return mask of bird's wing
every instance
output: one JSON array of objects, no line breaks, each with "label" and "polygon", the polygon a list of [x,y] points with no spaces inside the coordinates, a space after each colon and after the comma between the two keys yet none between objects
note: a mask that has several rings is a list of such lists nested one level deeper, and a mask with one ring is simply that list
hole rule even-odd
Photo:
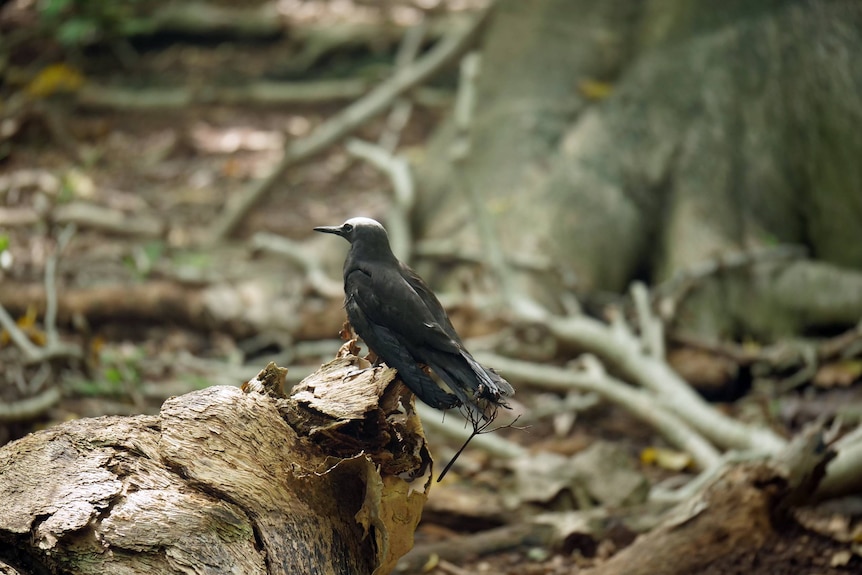
[{"label": "bird's wing", "polygon": [[460,344],[461,340],[451,323],[442,305],[434,293],[421,277],[411,268],[400,261],[400,275],[419,296],[423,300],[439,326],[449,337]]},{"label": "bird's wing", "polygon": [[454,339],[441,324],[438,318],[442,315],[446,326],[451,330],[451,326],[436,298],[425,300],[422,295],[395,270],[382,270],[375,268],[373,274],[361,269],[354,270],[345,279],[345,288],[348,299],[352,299],[362,309],[369,321],[387,328],[409,347],[430,346],[441,351],[460,353],[462,346],[456,335]]},{"label": "bird's wing", "polygon": [[348,316],[356,331],[377,354],[401,373],[403,381],[428,405],[454,400],[454,396],[445,393],[417,366],[416,362],[427,364],[442,378],[462,403],[484,414],[483,409],[475,404],[477,397],[488,399],[495,404],[504,404],[499,397],[513,393],[512,387],[495,373],[482,367],[467,351],[458,339],[450,337],[436,319],[441,315],[450,330],[454,331],[437,299],[425,299],[394,269],[372,268],[369,273],[358,266],[345,277]]},{"label": "bird's wing", "polygon": [[[402,263],[400,271],[403,278],[424,301],[429,302],[429,309],[440,327],[458,347],[454,349],[450,346],[444,348],[437,346],[435,350],[423,350],[421,360],[430,365],[434,370],[460,398],[464,404],[468,405],[472,403],[469,397],[458,392],[466,384],[468,389],[482,397],[493,400],[494,405],[498,403],[500,396],[513,396],[514,390],[510,384],[495,372],[479,364],[465,348],[438,299],[420,276],[408,266]],[[442,351],[448,353],[436,353]]]},{"label": "bird's wing", "polygon": [[354,329],[371,349],[389,365],[397,370],[403,382],[423,401],[432,407],[440,409],[449,409],[460,404],[458,398],[440,388],[417,364],[408,347],[401,339],[402,336],[379,321],[378,313],[368,311],[376,308],[365,307],[372,303],[378,303],[370,286],[369,278],[362,273],[357,271],[350,275],[350,281],[346,282],[347,293],[346,310],[350,321]]}]

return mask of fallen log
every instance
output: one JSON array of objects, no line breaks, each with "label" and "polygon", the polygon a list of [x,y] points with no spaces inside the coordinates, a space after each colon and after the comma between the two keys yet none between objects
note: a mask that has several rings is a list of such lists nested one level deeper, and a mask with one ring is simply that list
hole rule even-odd
[{"label": "fallen log", "polygon": [[[250,281],[234,283],[224,282],[205,285],[167,280],[154,280],[133,284],[113,284],[64,289],[57,296],[59,323],[65,324],[73,323],[76,318],[85,318],[89,325],[121,322],[161,322],[166,317],[179,324],[202,330],[216,330],[239,337],[244,337],[272,329],[288,332],[297,340],[325,339],[338,332],[344,321],[341,295],[298,306],[295,314],[291,314],[290,301],[284,302],[284,314],[274,314],[266,310],[278,297],[276,283],[255,279]],[[13,316],[23,315],[32,305],[41,317],[45,312],[46,292],[43,284],[7,281],[0,285],[0,304]]]},{"label": "fallen log", "polygon": [[373,368],[347,343],[336,358],[295,388],[290,398],[280,397],[286,370],[271,364],[242,389],[228,386],[213,387],[166,400],[158,416],[108,417],[72,421],[27,436],[0,449],[0,499],[5,505],[0,518],[0,563],[8,572],[121,573],[387,573],[410,547],[430,483],[431,461],[420,423],[404,388],[390,368]]}]

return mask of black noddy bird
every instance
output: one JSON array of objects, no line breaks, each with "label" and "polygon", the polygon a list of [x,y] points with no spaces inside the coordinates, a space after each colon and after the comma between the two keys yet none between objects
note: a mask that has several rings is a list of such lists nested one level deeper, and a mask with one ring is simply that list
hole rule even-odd
[{"label": "black noddy bird", "polygon": [[[416,396],[431,407],[444,410],[464,405],[469,414],[490,422],[499,406],[508,407],[504,398],[514,393],[512,386],[497,373],[480,365],[465,348],[437,297],[415,271],[397,259],[391,250],[386,229],[374,219],[355,216],[340,226],[315,227],[315,231],[340,235],[351,244],[343,269],[346,314],[355,332],[380,359],[396,370],[404,383]],[[446,392],[423,370],[420,364],[429,366],[453,393]],[[477,434],[477,419],[471,417]]]}]

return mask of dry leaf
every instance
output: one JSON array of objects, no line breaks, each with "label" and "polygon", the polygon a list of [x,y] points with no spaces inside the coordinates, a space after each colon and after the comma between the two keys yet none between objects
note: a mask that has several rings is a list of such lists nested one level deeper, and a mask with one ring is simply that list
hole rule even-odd
[{"label": "dry leaf", "polygon": [[59,92],[73,92],[80,88],[84,82],[84,77],[79,71],[65,64],[55,64],[46,67],[29,83],[26,89],[31,96],[38,97],[46,97]]},{"label": "dry leaf", "polygon": [[579,88],[580,94],[589,100],[594,101],[602,100],[608,97],[611,93],[613,89],[613,85],[611,83],[590,79],[586,79],[580,83]]},{"label": "dry leaf", "polygon": [[681,471],[692,466],[693,462],[691,457],[688,453],[664,448],[652,447],[647,447],[641,453],[640,458],[642,463],[646,465],[654,465],[661,468],[674,471]]},{"label": "dry leaf", "polygon": [[816,386],[824,388],[841,387],[848,387],[862,377],[862,360],[856,359],[852,359],[824,364],[819,367],[812,381]]}]

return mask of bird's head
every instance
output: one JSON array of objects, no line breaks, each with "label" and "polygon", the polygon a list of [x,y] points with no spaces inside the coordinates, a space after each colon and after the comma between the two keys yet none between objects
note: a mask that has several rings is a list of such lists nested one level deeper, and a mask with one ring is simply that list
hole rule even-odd
[{"label": "bird's head", "polygon": [[384,227],[378,222],[370,218],[362,217],[354,217],[346,221],[340,226],[327,226],[315,227],[314,231],[338,235],[344,238],[352,244],[357,241],[366,241],[373,243],[383,240],[388,246],[388,236]]}]

